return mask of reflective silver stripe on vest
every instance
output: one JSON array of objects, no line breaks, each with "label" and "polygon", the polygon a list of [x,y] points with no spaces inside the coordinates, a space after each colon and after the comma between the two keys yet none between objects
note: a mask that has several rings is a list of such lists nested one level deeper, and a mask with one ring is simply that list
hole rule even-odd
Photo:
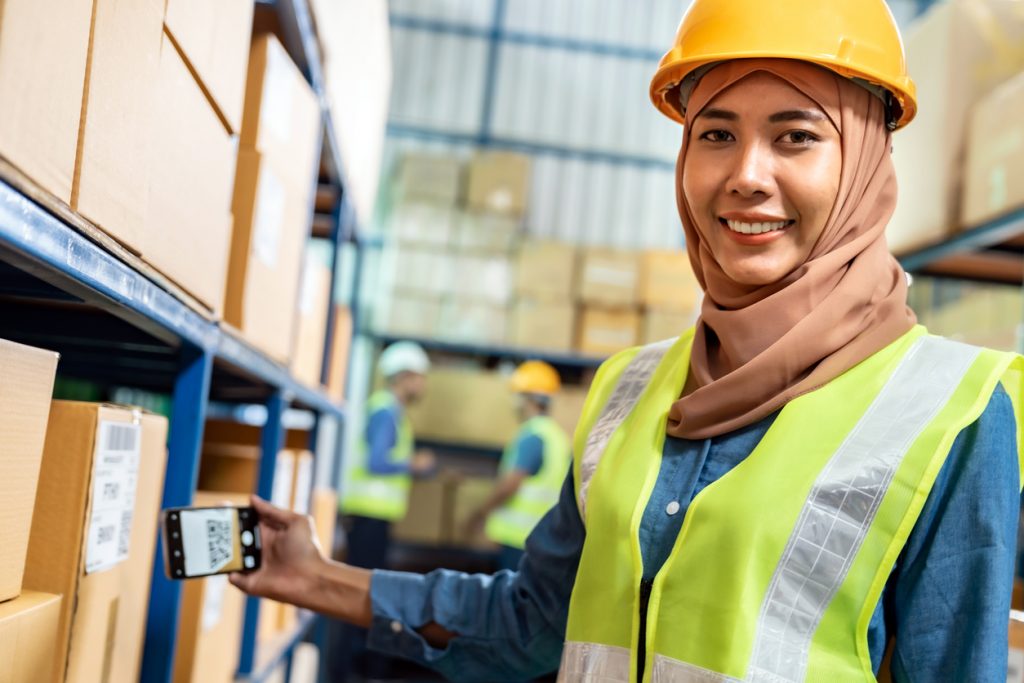
[{"label": "reflective silver stripe on vest", "polygon": [[564,646],[558,677],[558,683],[628,683],[631,669],[629,649],[620,647],[585,642],[567,641]]},{"label": "reflective silver stripe on vest", "polygon": [[610,437],[629,414],[648,385],[650,380],[665,354],[678,339],[670,339],[643,347],[631,361],[621,375],[598,419],[590,431],[580,465],[579,504],[581,515],[585,517],[586,496],[590,481],[599,463]]},{"label": "reflective silver stripe on vest", "polygon": [[805,678],[812,638],[819,623],[843,581],[871,526],[881,502],[908,449],[949,400],[981,349],[935,337],[923,337],[915,342],[885,386],[816,479],[774,573],[759,616],[751,662],[745,679],[755,683],[800,682]]},{"label": "reflective silver stripe on vest", "polygon": [[661,655],[655,654],[652,672],[652,683],[739,683],[739,679],[734,678],[687,663]]}]

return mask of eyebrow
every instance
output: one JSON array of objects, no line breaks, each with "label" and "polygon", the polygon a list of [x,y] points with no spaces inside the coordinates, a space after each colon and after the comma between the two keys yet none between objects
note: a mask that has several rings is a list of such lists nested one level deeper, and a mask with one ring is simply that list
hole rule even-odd
[{"label": "eyebrow", "polygon": [[798,121],[824,121],[826,118],[822,112],[811,109],[806,110],[789,110],[778,112],[769,116],[769,122],[775,123],[779,122]]},{"label": "eyebrow", "polygon": [[[801,109],[799,110],[788,110],[777,112],[769,116],[768,120],[772,123],[795,121],[808,121],[817,122],[826,120],[826,116],[822,112],[812,109]],[[740,117],[737,113],[729,110],[718,108],[708,108],[699,113],[698,118],[702,118],[731,121],[738,121]]]}]

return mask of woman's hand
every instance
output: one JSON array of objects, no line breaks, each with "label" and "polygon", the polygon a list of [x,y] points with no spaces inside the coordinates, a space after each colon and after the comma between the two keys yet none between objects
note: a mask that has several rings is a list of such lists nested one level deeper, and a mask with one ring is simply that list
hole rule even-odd
[{"label": "woman's hand", "polygon": [[308,591],[321,566],[326,563],[317,540],[310,517],[276,507],[254,495],[251,501],[259,516],[259,530],[262,548],[262,560],[260,569],[250,573],[235,573],[230,576],[231,583],[246,593],[281,601],[295,603]]}]

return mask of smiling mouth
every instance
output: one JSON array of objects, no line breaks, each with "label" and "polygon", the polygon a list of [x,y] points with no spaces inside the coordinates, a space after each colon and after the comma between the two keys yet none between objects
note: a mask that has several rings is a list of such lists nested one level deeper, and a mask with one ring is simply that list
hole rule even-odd
[{"label": "smiling mouth", "polygon": [[751,223],[721,218],[719,218],[719,222],[728,229],[736,233],[747,235],[756,235],[784,230],[794,224],[796,220],[789,220],[769,222],[755,222]]}]

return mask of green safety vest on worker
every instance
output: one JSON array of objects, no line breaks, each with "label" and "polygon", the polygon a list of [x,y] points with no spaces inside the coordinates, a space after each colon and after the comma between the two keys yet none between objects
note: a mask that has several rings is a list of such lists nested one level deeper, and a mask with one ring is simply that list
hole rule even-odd
[{"label": "green safety vest on worker", "polygon": [[516,437],[505,449],[498,473],[503,474],[515,467],[517,456],[517,445],[526,437],[535,435],[540,438],[543,445],[543,456],[541,468],[537,473],[525,479],[516,493],[500,508],[496,510],[488,517],[485,528],[486,536],[496,543],[522,549],[529,534],[548,510],[556,504],[569,466],[571,457],[568,437],[551,417],[540,415],[527,420],[521,427]]},{"label": "green safety vest on worker", "polygon": [[[587,531],[570,606],[559,681],[636,681],[641,663],[644,682],[718,682],[875,681],[867,641],[868,626],[882,591],[957,434],[980,416],[1000,381],[1013,401],[1020,435],[1023,359],[1013,354],[977,348],[930,335],[920,326],[822,387],[788,402],[754,451],[734,469],[693,498],[670,556],[651,583],[643,581],[638,527],[658,475],[669,407],[685,384],[693,331],[676,340],[624,352],[606,362],[593,383],[574,440],[574,478],[578,506]],[[641,604],[646,600],[646,624],[641,634]]]},{"label": "green safety vest on worker", "polygon": [[[342,512],[349,514],[391,521],[401,520],[406,514],[412,478],[409,472],[382,476],[370,473],[368,469],[369,448],[364,434],[359,442],[358,461],[349,472],[342,500]],[[382,390],[372,395],[367,404],[367,414],[372,415],[381,410],[391,410],[401,415],[396,426],[396,441],[389,455],[389,461],[396,463],[410,463],[414,449],[414,437],[410,421],[390,391]]]}]

